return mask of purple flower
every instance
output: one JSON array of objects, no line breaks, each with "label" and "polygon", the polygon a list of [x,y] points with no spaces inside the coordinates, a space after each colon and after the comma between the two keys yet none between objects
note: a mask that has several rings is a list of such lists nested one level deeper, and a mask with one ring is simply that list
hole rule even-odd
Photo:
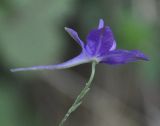
[{"label": "purple flower", "polygon": [[77,32],[70,28],[66,28],[65,26],[65,29],[74,40],[81,46],[82,50],[82,52],[76,57],[70,60],[60,64],[55,65],[37,66],[30,67],[24,68],[19,68],[11,69],[12,72],[21,71],[34,70],[38,70],[49,69],[47,70],[60,69],[69,68],[80,64],[92,62],[94,61],[98,63],[104,63],[113,65],[118,64],[125,64],[130,62],[134,62],[140,60],[148,60],[148,58],[141,52],[137,50],[130,50],[132,51],[120,49],[116,49],[116,42],[114,38],[113,34],[109,26],[105,26],[104,23],[104,22],[101,18],[99,22],[98,28],[91,30],[86,39],[86,44],[80,39],[77,33]]}]

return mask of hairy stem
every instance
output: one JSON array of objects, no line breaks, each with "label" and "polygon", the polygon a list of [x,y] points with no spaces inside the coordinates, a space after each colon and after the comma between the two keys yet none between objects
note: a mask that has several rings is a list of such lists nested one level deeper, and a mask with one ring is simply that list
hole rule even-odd
[{"label": "hairy stem", "polygon": [[89,79],[85,86],[76,99],[72,105],[69,109],[67,113],[66,113],[64,117],[61,121],[59,125],[59,126],[63,126],[65,122],[73,111],[74,111],[81,105],[83,97],[87,94],[90,89],[91,84],[94,78],[95,72],[95,67],[97,63],[96,62],[92,62],[92,71]]}]

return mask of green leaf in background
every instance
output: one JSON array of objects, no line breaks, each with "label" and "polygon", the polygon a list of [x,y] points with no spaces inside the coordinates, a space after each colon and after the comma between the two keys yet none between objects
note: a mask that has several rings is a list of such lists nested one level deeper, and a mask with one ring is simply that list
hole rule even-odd
[{"label": "green leaf in background", "polygon": [[42,0],[26,1],[27,0],[20,1],[22,0],[11,0],[7,2],[10,4],[11,8],[4,16],[4,13],[0,13],[1,14],[0,19],[0,48],[2,52],[7,64],[12,67],[19,66],[29,66],[34,65],[49,64],[53,61],[58,59],[64,52],[66,48],[67,42],[66,42],[62,32],[63,27],[64,19],[73,12],[71,9],[72,4],[71,4],[73,0],[59,0],[55,1],[47,0],[46,1]]},{"label": "green leaf in background", "polygon": [[16,98],[15,93],[13,90],[12,92],[10,88],[3,87],[3,89],[1,86],[0,91],[0,125],[3,126],[16,126],[16,119],[13,117],[15,117],[16,111],[13,110],[17,109],[14,103],[16,102],[15,99]]},{"label": "green leaf in background", "polygon": [[[36,121],[35,112],[32,105],[31,107],[29,100],[23,98],[27,98],[25,96],[25,92],[21,93],[20,86],[16,85],[13,81],[13,83],[9,81],[3,80],[5,79],[0,79],[1,80],[0,91],[0,126],[36,126],[38,125],[36,124],[41,124],[43,120],[37,119]],[[37,126],[42,126],[43,125],[39,125]]]},{"label": "green leaf in background", "polygon": [[145,22],[146,21],[141,20],[126,12],[125,12],[121,14],[122,15],[118,17],[118,21],[116,25],[118,26],[117,31],[118,38],[120,42],[119,42],[121,47],[121,44],[124,47],[132,49],[138,47],[145,49],[144,45],[149,47],[149,41],[152,37],[153,35],[152,26]]}]

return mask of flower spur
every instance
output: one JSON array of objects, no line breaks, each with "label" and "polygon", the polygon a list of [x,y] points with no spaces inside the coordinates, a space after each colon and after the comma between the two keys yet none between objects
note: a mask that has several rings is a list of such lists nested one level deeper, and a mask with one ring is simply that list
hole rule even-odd
[{"label": "flower spur", "polygon": [[12,72],[22,71],[37,70],[41,70],[48,69],[46,70],[63,69],[68,68],[82,64],[92,62],[100,63],[104,63],[113,65],[120,64],[125,64],[130,62],[134,62],[140,60],[148,60],[147,56],[146,56],[141,52],[138,50],[130,50],[116,49],[116,42],[114,38],[113,34],[109,26],[105,26],[104,23],[105,22],[101,19],[100,18],[98,28],[91,30],[86,39],[87,43],[85,45],[84,43],[79,37],[77,33],[77,32],[70,28],[66,28],[65,26],[65,29],[74,40],[81,46],[82,50],[82,51],[79,55],[74,58],[67,61],[63,63],[54,65],[36,66],[31,67],[17,68],[11,69]]}]

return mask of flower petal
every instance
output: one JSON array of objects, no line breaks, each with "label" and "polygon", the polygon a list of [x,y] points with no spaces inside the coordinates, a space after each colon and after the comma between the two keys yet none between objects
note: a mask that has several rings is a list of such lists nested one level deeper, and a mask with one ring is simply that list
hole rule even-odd
[{"label": "flower petal", "polygon": [[18,68],[10,69],[11,72],[25,71],[40,70],[51,70],[60,69],[64,69],[68,68],[82,64],[86,63],[91,62],[91,59],[89,59],[83,54],[85,53],[81,53],[81,54],[74,58],[63,63],[54,65],[37,66],[30,67]]},{"label": "flower petal", "polygon": [[100,29],[104,27],[104,21],[105,20],[101,19],[99,21],[98,29]]},{"label": "flower petal", "polygon": [[83,50],[84,48],[84,43],[83,42],[79,37],[77,33],[77,32],[70,28],[65,27],[65,29],[74,40],[82,47]]},{"label": "flower petal", "polygon": [[132,51],[124,50],[113,50],[115,51],[111,51],[104,57],[103,58],[101,62],[104,63],[111,64],[115,65],[113,64],[125,64],[130,62],[134,62],[140,60],[149,60],[143,53],[137,50],[130,50]]},{"label": "flower petal", "polygon": [[109,51],[114,50],[116,47],[116,42],[114,38],[113,34],[110,28],[108,27],[104,27],[100,29],[95,29],[90,32],[87,37],[87,42],[86,49],[89,54],[93,56],[93,55],[100,56],[106,55]]}]

